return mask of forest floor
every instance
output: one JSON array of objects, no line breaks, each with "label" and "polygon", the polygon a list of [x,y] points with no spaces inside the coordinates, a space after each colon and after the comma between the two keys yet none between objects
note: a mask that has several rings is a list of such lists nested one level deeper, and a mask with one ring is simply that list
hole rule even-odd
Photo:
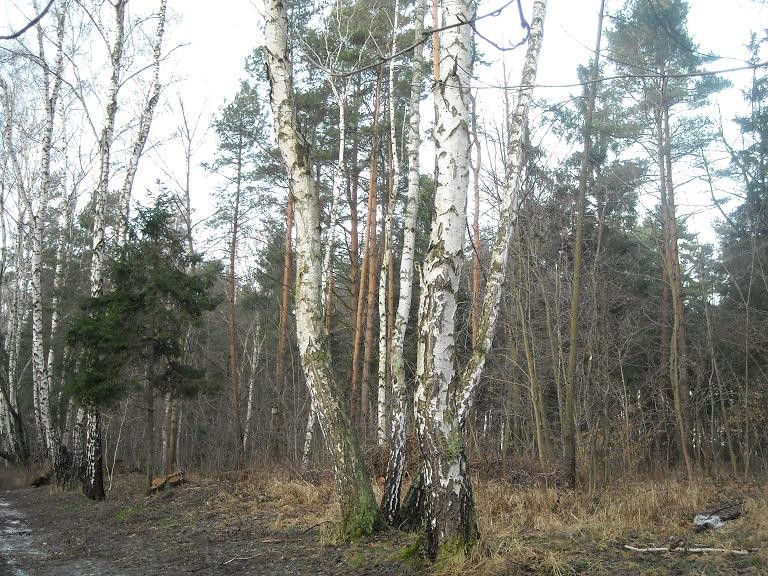
[{"label": "forest floor", "polygon": [[[0,576],[107,575],[127,576],[173,574],[222,575],[362,575],[547,574],[551,575],[588,574],[709,575],[768,574],[768,489],[765,485],[703,482],[692,486],[675,480],[621,482],[592,493],[568,491],[541,483],[514,483],[504,479],[476,481],[479,526],[484,537],[468,558],[428,566],[413,550],[417,537],[394,530],[349,544],[337,541],[335,529],[338,510],[331,480],[309,482],[285,473],[277,476],[250,474],[199,477],[191,474],[186,483],[149,497],[142,496],[140,474],[127,473],[115,478],[106,502],[92,502],[76,492],[62,493],[48,487],[28,488],[31,476],[0,470]],[[720,529],[696,533],[690,523],[694,512],[734,501],[743,501],[743,515]],[[686,552],[692,546],[749,550],[747,555]],[[627,544],[642,547],[668,547],[672,541],[679,549],[664,553],[635,553],[623,548]]]}]

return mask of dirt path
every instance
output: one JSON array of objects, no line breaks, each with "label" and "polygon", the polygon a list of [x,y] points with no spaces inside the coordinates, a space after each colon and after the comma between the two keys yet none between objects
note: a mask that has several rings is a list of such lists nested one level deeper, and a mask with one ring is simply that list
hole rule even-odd
[{"label": "dirt path", "polygon": [[409,575],[417,569],[397,557],[405,544],[398,535],[359,542],[351,546],[335,547],[320,537],[321,526],[303,526],[287,518],[286,510],[272,504],[265,498],[259,504],[219,485],[208,486],[190,483],[149,498],[133,495],[112,498],[104,502],[93,502],[76,493],[59,493],[47,488],[24,488],[0,492],[0,576],[88,576],[95,575],[144,576],[174,574],[217,575],[260,574],[275,576],[290,575]]}]

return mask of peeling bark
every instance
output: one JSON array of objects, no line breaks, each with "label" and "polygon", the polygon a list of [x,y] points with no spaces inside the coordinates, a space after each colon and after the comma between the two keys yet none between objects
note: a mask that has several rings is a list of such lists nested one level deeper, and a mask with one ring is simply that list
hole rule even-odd
[{"label": "peeling bark", "polygon": [[[433,89],[435,105],[435,139],[437,174],[430,240],[422,271],[422,291],[420,304],[417,379],[415,411],[421,449],[424,460],[424,478],[426,494],[426,548],[428,556],[434,560],[441,553],[462,553],[471,546],[478,536],[470,477],[468,473],[462,423],[459,413],[455,349],[456,296],[463,259],[470,150],[469,121],[471,106],[470,81],[473,67],[471,27],[456,26],[441,31],[439,38],[439,78]],[[471,20],[474,14],[474,4],[465,0],[444,0],[442,7],[442,24],[446,26]]]}]

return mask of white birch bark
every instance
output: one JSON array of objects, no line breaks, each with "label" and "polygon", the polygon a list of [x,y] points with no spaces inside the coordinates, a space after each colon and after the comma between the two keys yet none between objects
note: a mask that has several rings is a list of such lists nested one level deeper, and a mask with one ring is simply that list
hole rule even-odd
[{"label": "white birch bark", "polygon": [[245,426],[244,424],[243,443],[244,451],[247,451],[248,444],[251,434],[251,425],[254,408],[254,396],[256,385],[257,370],[259,365],[259,358],[263,347],[264,339],[260,325],[257,320],[255,325],[250,363],[250,375],[248,385]]},{"label": "white birch bark", "polygon": [[[8,336],[7,348],[8,352],[8,405],[9,417],[15,412],[18,417],[18,383],[24,370],[19,370],[19,362],[22,339],[22,331],[28,307],[26,303],[30,273],[31,235],[27,233],[29,214],[29,191],[25,182],[13,137],[13,125],[15,114],[13,96],[6,82],[0,76],[0,88],[3,92],[3,109],[5,120],[3,131],[3,139],[5,151],[4,162],[10,162],[13,183],[17,194],[18,215],[16,221],[16,233],[14,266],[15,276],[7,330]],[[22,435],[23,431],[18,420],[12,423],[14,432],[13,441],[17,456],[21,456],[26,449]],[[39,439],[45,436],[39,426],[41,422],[39,415],[39,400],[37,390],[33,385],[33,411]]]},{"label": "white birch bark", "polygon": [[319,199],[309,169],[309,149],[298,124],[293,83],[293,75],[288,48],[287,17],[285,6],[280,0],[266,0],[265,5],[265,58],[271,90],[271,99],[279,149],[288,173],[289,186],[295,200],[296,228],[296,268],[297,272],[295,294],[298,345],[307,384],[334,465],[342,515],[342,530],[345,537],[352,538],[376,530],[380,524],[380,518],[360,448],[348,415],[343,408],[339,391],[330,367],[330,354],[322,314],[322,294]]},{"label": "white birch bark", "polygon": [[509,123],[506,180],[502,202],[499,226],[494,243],[480,316],[477,338],[473,344],[472,354],[463,371],[458,392],[458,408],[460,420],[463,424],[474,400],[481,374],[495,334],[508,258],[508,251],[517,217],[519,181],[523,159],[522,155],[523,135],[526,125],[529,106],[536,77],[538,58],[543,36],[543,27],[546,9],[546,0],[535,0],[530,33],[516,106]]},{"label": "white birch bark", "polygon": [[[408,161],[408,189],[405,212],[402,253],[399,275],[399,295],[391,341],[392,405],[389,427],[389,440],[390,454],[388,460],[384,494],[382,500],[382,510],[388,523],[393,526],[396,522],[405,469],[405,451],[407,406],[408,396],[405,367],[403,355],[406,330],[411,307],[416,230],[420,189],[419,152],[421,141],[419,129],[420,121],[420,104],[422,88],[422,71],[425,46],[419,45],[414,50],[411,65],[412,71],[407,149]],[[414,39],[421,40],[426,6],[425,0],[418,0],[414,21]]]},{"label": "white birch bark", "polygon": [[[104,275],[104,268],[106,256],[106,236],[105,232],[106,204],[110,174],[110,156],[116,118],[123,56],[126,0],[117,0],[115,4],[115,38],[111,50],[111,78],[103,127],[99,140],[100,169],[98,182],[94,195],[94,214],[90,278],[91,282],[91,296],[95,298],[103,295]],[[96,406],[86,405],[83,483],[83,492],[91,499],[104,499],[104,492],[102,470],[103,455],[102,450],[100,412]],[[79,455],[75,455],[75,459],[79,460]]]},{"label": "white birch bark", "polygon": [[[338,199],[343,192],[344,178],[343,170],[345,158],[345,142],[346,122],[345,107],[349,80],[345,81],[341,92],[335,85],[332,79],[328,81],[336,99],[339,117],[338,130],[340,134],[337,161],[337,165],[334,171],[331,190],[332,190],[331,205],[329,209],[329,225],[324,243],[325,249],[322,272],[323,292],[323,303],[326,308],[331,303],[331,293],[333,289],[332,274],[333,255],[335,240],[335,233],[337,222]],[[311,406],[305,436],[304,449],[302,459],[303,467],[307,465],[315,427],[316,413]],[[332,310],[325,309],[325,318],[332,314]]]},{"label": "white birch bark", "polygon": [[8,364],[10,405],[16,409],[18,408],[18,384],[23,370],[19,370],[19,364],[24,320],[26,315],[29,278],[29,268],[26,264],[28,250],[24,231],[27,225],[27,209],[20,205],[18,213],[16,234],[15,275],[14,290],[9,327],[10,342],[8,346],[9,354]]},{"label": "white birch bark", "polygon": [[[53,66],[48,65],[45,52],[44,32],[41,24],[36,25],[38,44],[38,58],[42,71],[45,118],[41,143],[40,182],[36,202],[32,199],[31,194],[22,192],[20,197],[29,213],[32,245],[30,263],[32,314],[32,365],[34,414],[39,443],[58,472],[59,434],[53,424],[50,402],[50,384],[47,375],[43,337],[42,251],[44,218],[52,187],[51,170],[51,155],[56,107],[60,90],[63,65],[63,42],[65,14],[62,6],[56,13],[56,53]],[[17,156],[13,151],[9,128],[6,135],[6,149],[11,155],[18,181],[22,182]],[[6,88],[6,98],[10,97]],[[11,107],[6,104],[6,111]]]},{"label": "white birch bark", "polygon": [[379,331],[378,391],[377,396],[377,443],[382,447],[386,441],[388,420],[386,412],[389,358],[390,344],[388,340],[387,293],[387,286],[389,270],[392,262],[392,238],[393,218],[400,173],[399,161],[397,151],[395,99],[395,67],[399,19],[399,0],[395,0],[394,5],[393,30],[392,43],[389,66],[389,111],[391,159],[390,186],[384,221],[383,255],[379,278],[378,295]]},{"label": "white birch bark", "polygon": [[157,17],[158,21],[153,49],[153,78],[149,98],[141,114],[139,122],[139,128],[128,164],[125,179],[119,195],[117,237],[118,245],[122,246],[125,242],[128,224],[130,220],[130,204],[133,185],[139,161],[142,155],[149,133],[154,111],[159,100],[161,88],[159,75],[161,56],[162,42],[165,28],[167,0],[160,0],[160,5]]},{"label": "white birch bark", "polygon": [[455,349],[456,295],[464,257],[463,248],[466,225],[466,207],[470,168],[470,145],[469,122],[471,110],[470,80],[473,68],[471,27],[458,23],[470,21],[474,15],[474,4],[467,0],[444,0],[442,4],[442,26],[457,25],[439,32],[439,75],[433,89],[435,108],[435,127],[434,132],[437,176],[429,247],[422,270],[422,298],[419,323],[419,343],[422,361],[417,368],[417,385],[415,397],[415,411],[422,453],[424,457],[424,480],[426,492],[426,552],[434,560],[446,546],[457,552],[472,544],[477,536],[473,497],[467,466],[464,440],[456,405],[457,379]]},{"label": "white birch bark", "polygon": [[306,429],[302,454],[302,468],[305,472],[308,469],[312,443],[317,416],[313,405],[310,400],[309,412],[308,413]]}]

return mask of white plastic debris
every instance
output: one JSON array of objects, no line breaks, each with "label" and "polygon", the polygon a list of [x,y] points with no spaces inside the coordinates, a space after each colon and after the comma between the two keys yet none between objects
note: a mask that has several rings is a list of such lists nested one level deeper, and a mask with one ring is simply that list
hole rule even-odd
[{"label": "white plastic debris", "polygon": [[703,529],[714,529],[723,527],[725,524],[718,515],[714,514],[710,515],[706,514],[697,514],[693,519],[693,523],[694,525]]}]

